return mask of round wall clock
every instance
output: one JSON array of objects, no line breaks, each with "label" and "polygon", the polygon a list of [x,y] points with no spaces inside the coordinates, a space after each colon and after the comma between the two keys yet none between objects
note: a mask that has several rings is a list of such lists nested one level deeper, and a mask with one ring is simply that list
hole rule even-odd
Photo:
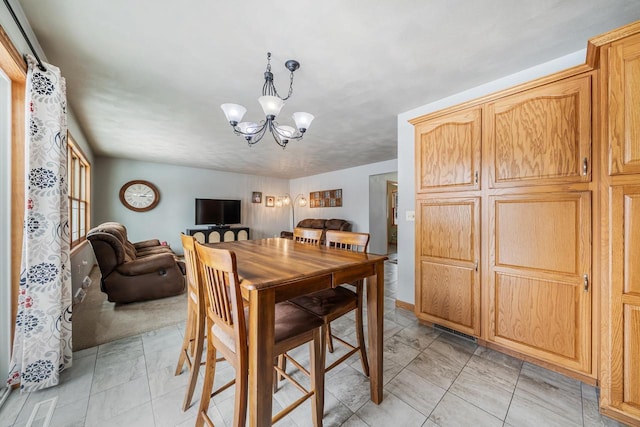
[{"label": "round wall clock", "polygon": [[155,185],[147,181],[141,180],[134,180],[128,182],[121,187],[119,195],[120,200],[124,206],[131,210],[138,212],[143,212],[148,211],[156,207],[159,202],[160,195],[158,190]]}]

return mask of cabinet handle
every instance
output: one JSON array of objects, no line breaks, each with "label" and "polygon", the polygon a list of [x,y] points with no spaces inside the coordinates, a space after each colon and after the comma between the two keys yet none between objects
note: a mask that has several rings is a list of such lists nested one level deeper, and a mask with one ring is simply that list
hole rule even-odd
[{"label": "cabinet handle", "polygon": [[584,282],[584,291],[587,292],[588,292],[589,286],[589,278],[588,274],[584,274],[583,276]]},{"label": "cabinet handle", "polygon": [[585,157],[583,160],[582,170],[582,174],[585,176],[587,175],[588,171],[588,159]]},{"label": "cabinet handle", "polygon": [[474,175],[474,183],[477,184],[478,184],[479,180],[479,173],[477,170]]},{"label": "cabinet handle", "polygon": [[478,272],[478,262],[477,259],[474,263],[475,272]]}]

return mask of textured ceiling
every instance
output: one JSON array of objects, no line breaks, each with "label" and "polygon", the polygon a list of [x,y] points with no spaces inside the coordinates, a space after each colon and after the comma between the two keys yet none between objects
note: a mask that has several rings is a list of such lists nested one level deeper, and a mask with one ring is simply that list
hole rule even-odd
[{"label": "textured ceiling", "polygon": [[[639,0],[399,0],[393,1],[333,0],[265,1],[73,0],[57,1],[25,0],[19,1],[50,62],[60,67],[67,80],[68,99],[95,154],[285,178],[304,176],[397,158],[396,114],[586,47],[587,39],[640,18]],[[286,59],[298,59],[302,67],[295,73],[294,92],[280,116],[280,122],[291,124],[293,111],[307,111],[317,116],[303,141],[292,141],[284,151],[268,138],[251,148],[232,132],[219,106],[225,102],[240,103],[249,109],[245,118],[258,121],[262,114],[256,98],[260,95],[267,52],[273,52],[272,67],[279,92],[286,93],[289,74],[283,64]]]}]

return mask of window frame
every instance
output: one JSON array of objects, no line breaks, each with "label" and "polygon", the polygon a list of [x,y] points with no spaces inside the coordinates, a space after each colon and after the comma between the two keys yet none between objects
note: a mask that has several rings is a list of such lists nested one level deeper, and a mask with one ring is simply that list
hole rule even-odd
[{"label": "window frame", "polygon": [[[91,208],[91,164],[82,150],[72,137],[70,133],[67,133],[67,146],[68,159],[67,163],[68,193],[69,232],[71,249],[76,247],[86,240],[86,236],[90,228]],[[78,220],[74,222],[74,217],[73,210],[74,202],[78,202]],[[80,219],[81,205],[84,205],[84,230],[81,229],[82,223]],[[84,178],[76,176],[78,169]],[[77,232],[77,238],[74,239],[74,232]]]}]

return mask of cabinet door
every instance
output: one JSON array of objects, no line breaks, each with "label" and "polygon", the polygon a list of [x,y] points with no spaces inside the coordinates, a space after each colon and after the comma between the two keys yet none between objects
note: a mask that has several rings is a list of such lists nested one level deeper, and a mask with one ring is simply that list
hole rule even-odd
[{"label": "cabinet door", "polygon": [[418,193],[466,190],[479,189],[481,129],[481,107],[456,112],[416,125],[416,188]]},{"label": "cabinet door", "polygon": [[611,404],[640,420],[640,185],[614,186],[611,192],[611,286],[609,304],[610,318],[610,334],[607,338],[609,342],[605,344],[610,350]]},{"label": "cabinet door", "polygon": [[480,288],[478,268],[480,236],[479,210],[480,198],[443,198],[437,199],[419,200],[416,225],[417,247],[417,260],[416,313],[419,318],[448,327],[472,335],[480,335]]},{"label": "cabinet door", "polygon": [[209,232],[207,243],[218,243],[222,241],[221,238],[221,232],[218,230],[214,230]]},{"label": "cabinet door", "polygon": [[640,34],[613,44],[609,51],[609,93],[608,100],[610,156],[609,171],[611,175],[635,173],[640,173]]},{"label": "cabinet door", "polygon": [[489,311],[489,340],[529,355],[585,373],[590,372],[591,334],[591,192],[575,192],[498,196],[490,197],[490,220],[492,232],[490,238]]},{"label": "cabinet door", "polygon": [[491,167],[489,172],[491,188],[509,186],[547,184],[590,181],[591,135],[591,76],[583,76],[549,84],[506,97],[487,104],[487,140]]}]

